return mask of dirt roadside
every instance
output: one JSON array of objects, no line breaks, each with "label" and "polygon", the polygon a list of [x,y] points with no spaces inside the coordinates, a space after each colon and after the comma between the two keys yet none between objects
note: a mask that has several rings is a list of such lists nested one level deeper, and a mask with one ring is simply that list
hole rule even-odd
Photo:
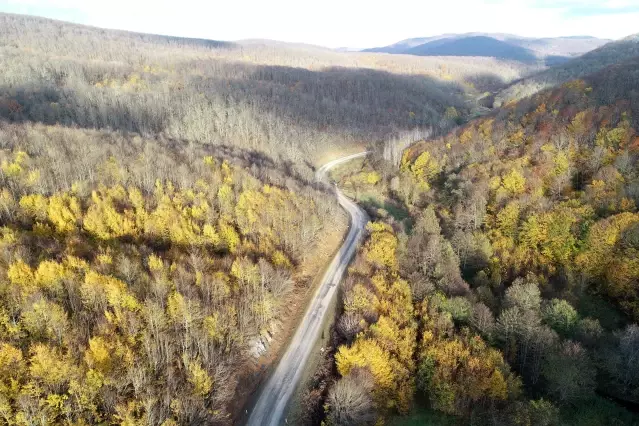
[{"label": "dirt roadside", "polygon": [[228,408],[232,416],[232,424],[242,424],[246,419],[246,408],[259,387],[268,377],[271,371],[277,364],[299,324],[312,297],[320,283],[325,271],[331,260],[339,249],[348,230],[348,219],[345,211],[340,217],[340,221],[321,235],[320,242],[316,248],[315,255],[308,257],[307,261],[302,264],[294,279],[295,287],[292,298],[285,303],[280,314],[281,322],[279,328],[274,334],[267,351],[260,358],[251,360],[237,369],[242,372],[239,378],[232,406]]}]

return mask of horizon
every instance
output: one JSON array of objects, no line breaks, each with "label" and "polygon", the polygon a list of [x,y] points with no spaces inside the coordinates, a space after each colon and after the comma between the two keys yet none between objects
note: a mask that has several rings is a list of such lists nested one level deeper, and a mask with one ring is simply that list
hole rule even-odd
[{"label": "horizon", "polygon": [[[451,4],[429,6],[406,1],[396,4],[392,10],[382,9],[358,0],[345,5],[332,0],[321,9],[297,6],[290,0],[277,0],[266,5],[249,1],[239,5],[198,5],[192,0],[186,0],[180,6],[169,1],[150,2],[146,0],[131,2],[116,0],[107,4],[101,2],[73,0],[0,0],[0,11],[59,20],[101,28],[179,37],[225,41],[264,40],[314,45],[334,49],[365,49],[390,45],[406,39],[428,37],[446,34],[484,33],[513,35],[528,38],[587,37],[616,40],[636,33],[635,21],[639,20],[639,0],[614,0],[602,6],[595,1],[579,2],[568,0],[553,3],[546,0],[528,0],[508,3],[504,0],[458,1]],[[516,22],[515,16],[527,16],[525,22]],[[321,22],[331,23],[329,32]],[[406,9],[414,9],[415,13],[405,14]],[[312,15],[316,17],[311,23],[307,17]],[[467,11],[463,16],[457,12],[462,9]],[[535,22],[544,22],[544,26],[536,26]],[[119,10],[128,10],[126,14],[118,13]],[[223,20],[215,19],[220,15],[224,16]],[[242,13],[249,9],[254,13]],[[414,28],[423,27],[423,32]]]}]

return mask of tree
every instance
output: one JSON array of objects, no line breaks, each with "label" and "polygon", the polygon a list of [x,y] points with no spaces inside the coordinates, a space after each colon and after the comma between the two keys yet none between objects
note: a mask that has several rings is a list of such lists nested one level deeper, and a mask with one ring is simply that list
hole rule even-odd
[{"label": "tree", "polygon": [[431,154],[427,151],[425,151],[416,158],[414,162],[410,167],[410,169],[415,179],[419,182],[427,183],[432,180],[435,176],[440,170],[440,166],[437,160],[431,156]]},{"label": "tree", "polygon": [[346,313],[341,315],[337,324],[337,329],[343,339],[345,339],[347,343],[351,343],[359,332],[363,330],[363,324],[364,320],[359,315],[352,313]]},{"label": "tree", "polygon": [[488,338],[492,335],[495,325],[495,321],[494,316],[491,310],[484,304],[480,302],[473,306],[472,317],[471,315],[470,322],[473,326],[484,338]]},{"label": "tree", "polygon": [[589,347],[595,345],[605,332],[597,319],[589,318],[584,318],[579,320],[576,326],[576,335],[578,340],[585,346]]},{"label": "tree", "polygon": [[538,311],[541,303],[541,295],[536,280],[531,275],[525,278],[517,278],[506,291],[504,299],[504,308],[517,307],[525,310]]},{"label": "tree", "polygon": [[360,338],[350,347],[342,346],[338,351],[335,357],[338,371],[342,377],[346,376],[355,368],[369,368],[375,383],[375,393],[379,395],[380,400],[389,400],[393,398],[392,392],[396,385],[396,375],[398,372],[393,369],[394,366],[389,353],[382,348],[372,339]]},{"label": "tree", "polygon": [[553,299],[543,308],[543,319],[549,326],[562,335],[567,335],[571,333],[577,324],[579,318],[577,313],[573,307],[566,301],[562,299]]},{"label": "tree", "polygon": [[397,263],[396,252],[398,244],[397,239],[388,225],[377,222],[377,223],[368,223],[367,228],[371,234],[369,239],[365,245],[365,254],[366,258],[370,263],[379,267],[385,267],[394,269],[397,268]]},{"label": "tree", "polygon": [[510,172],[502,177],[502,184],[504,188],[512,195],[517,195],[523,192],[525,189],[526,180],[522,174],[517,169],[512,169]]},{"label": "tree", "polygon": [[519,392],[517,380],[511,374],[499,351],[488,347],[480,337],[467,334],[449,339],[433,337],[432,332],[427,330],[423,336],[418,373],[418,388],[425,394],[432,408],[451,414],[463,415],[469,414],[474,405],[483,403],[488,404],[504,401]]},{"label": "tree", "polygon": [[47,212],[49,220],[54,225],[57,232],[61,233],[74,231],[81,216],[82,215],[78,199],[68,194],[57,194],[50,197],[48,201],[48,207]]},{"label": "tree", "polygon": [[560,410],[551,402],[542,398],[537,400],[532,400],[525,402],[518,402],[513,405],[513,412],[510,414],[509,419],[512,424],[520,426],[550,426],[558,423],[560,416]]},{"label": "tree", "polygon": [[543,369],[543,375],[547,383],[549,393],[556,397],[559,401],[567,403],[574,403],[592,396],[596,385],[595,377],[596,371],[593,367],[589,356],[584,348],[578,343],[570,341],[566,341],[561,344],[558,351],[551,352],[544,364]]},{"label": "tree", "polygon": [[639,262],[637,255],[637,249],[623,240],[626,231],[633,228],[639,221],[639,215],[627,212],[611,216],[596,222],[589,230],[583,250],[576,258],[576,264],[583,278],[587,281],[597,285],[610,297],[618,303],[624,311],[636,318],[639,318],[639,294],[637,290],[636,281],[639,276]]},{"label": "tree", "polygon": [[501,234],[507,237],[515,237],[518,227],[520,212],[520,208],[518,202],[512,202],[507,205],[498,213],[496,217],[497,227]]},{"label": "tree", "polygon": [[132,218],[133,214],[125,212],[124,214],[119,213],[114,205],[114,201],[121,200],[125,194],[124,188],[117,186],[103,191],[94,191],[91,198],[92,202],[88,208],[83,219],[83,226],[85,230],[104,240],[126,236],[135,236],[138,231],[135,226],[135,222]]},{"label": "tree", "polygon": [[342,426],[369,425],[374,423],[376,418],[371,393],[373,386],[373,381],[368,371],[361,369],[357,369],[352,371],[349,375],[340,379],[330,388],[327,399],[327,420],[329,425]]},{"label": "tree", "polygon": [[185,358],[184,362],[188,370],[188,382],[192,385],[194,394],[200,397],[206,397],[211,392],[213,385],[213,381],[206,371],[197,360],[189,360]]},{"label": "tree", "polygon": [[76,369],[58,350],[43,344],[35,344],[30,348],[29,369],[30,377],[35,381],[43,385],[48,392],[60,394],[64,391],[65,387],[74,377],[76,373]]},{"label": "tree", "polygon": [[232,225],[225,221],[220,221],[219,226],[220,231],[220,235],[226,247],[230,253],[235,253],[238,249],[241,240],[239,235],[235,229]]},{"label": "tree", "polygon": [[29,309],[22,312],[22,323],[25,329],[35,339],[50,340],[58,345],[62,345],[63,339],[66,335],[66,332],[69,328],[69,322],[67,318],[67,314],[63,308],[54,302],[50,302],[45,299],[41,299],[32,304]]},{"label": "tree", "polygon": [[615,334],[615,343],[605,350],[602,356],[604,360],[603,366],[609,378],[608,384],[616,397],[626,400],[634,402],[639,400],[639,367],[637,361],[637,355],[639,352],[639,326],[632,324],[627,326],[624,330]]}]

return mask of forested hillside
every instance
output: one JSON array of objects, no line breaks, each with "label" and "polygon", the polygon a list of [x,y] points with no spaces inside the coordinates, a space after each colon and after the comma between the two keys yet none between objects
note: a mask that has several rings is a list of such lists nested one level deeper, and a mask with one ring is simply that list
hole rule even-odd
[{"label": "forested hillside", "polygon": [[538,59],[532,50],[490,37],[482,36],[471,36],[469,37],[438,40],[422,44],[406,51],[407,54],[423,56],[484,56],[523,62],[524,63],[536,63]]},{"label": "forested hillside", "polygon": [[345,285],[340,316],[333,337],[337,380],[331,385],[330,374],[323,378],[307,404],[313,408],[313,395],[324,403],[325,410],[308,409],[308,417],[325,415],[329,424],[374,424],[378,419],[408,412],[411,406],[423,406],[451,416],[449,423],[533,425],[638,424],[639,368],[636,357],[639,346],[639,213],[639,60],[635,58],[513,104],[459,128],[446,136],[413,145],[405,151],[396,169],[383,149],[363,163],[343,167],[333,176],[377,218]]},{"label": "forested hillside", "polygon": [[438,58],[415,58],[389,59],[383,55],[338,53],[322,48],[261,41],[230,43],[156,36],[93,28],[33,17],[0,14],[0,116],[15,122],[32,121],[139,133],[144,136],[239,147],[264,153],[272,157],[301,162],[320,153],[350,145],[382,140],[400,131],[422,127],[448,128],[451,121],[443,116],[447,108],[454,107],[463,115],[473,108],[464,99],[464,93],[496,89],[522,76],[523,67],[490,59]]},{"label": "forested hillside", "polygon": [[238,378],[250,356],[250,344],[261,334],[273,330],[294,290],[302,292],[309,281],[300,281],[299,268],[317,254],[315,247],[330,226],[344,222],[334,201],[265,160],[212,150],[205,145],[169,145],[136,136],[42,125],[0,124],[0,177],[2,184],[0,199],[0,420],[4,424],[229,424],[229,404],[233,399]]},{"label": "forested hillside", "polygon": [[625,54],[636,55],[634,38],[552,71],[548,84],[600,71],[490,113],[475,100],[526,76],[532,66],[489,58],[393,56],[374,53],[341,53],[318,47],[257,40],[230,42],[178,38],[99,29],[39,18],[0,14],[0,425],[89,424],[227,425],[238,421],[238,410],[278,353],[261,358],[265,341],[286,337],[322,269],[346,227],[346,218],[330,192],[314,180],[317,159],[369,145],[374,152],[367,160],[336,170],[338,183],[365,206],[374,219],[341,291],[340,314],[324,364],[304,400],[304,421],[331,424],[380,424],[417,406],[430,408],[452,422],[529,425],[635,424],[638,399],[639,312],[639,169],[639,62],[635,60],[602,69]]},{"label": "forested hillside", "polygon": [[[108,31],[34,18],[0,14],[0,356],[0,424],[232,424],[232,411],[255,383],[239,383],[255,364],[256,344],[282,331],[283,322],[311,288],[313,276],[330,255],[319,249],[326,237],[345,230],[345,217],[334,200],[316,187],[309,165],[291,162],[325,138],[328,144],[354,140],[356,132],[341,131],[339,141],[319,125],[309,126],[277,109],[288,105],[291,114],[306,114],[300,106],[309,100],[299,93],[297,104],[269,102],[270,116],[263,103],[295,91],[287,85],[298,75],[314,75],[312,71],[244,64],[214,57],[231,49],[228,44]],[[329,92],[337,84],[353,84],[351,77],[335,82],[325,77],[307,91]],[[380,81],[362,79],[364,87],[379,87]],[[428,86],[417,81],[411,90],[419,91]],[[347,124],[328,118],[337,129]]]},{"label": "forested hillside", "polygon": [[635,35],[609,43],[578,58],[525,78],[511,85],[499,93],[495,101],[496,106],[521,99],[534,94],[542,90],[565,82],[569,80],[585,76],[596,72],[606,67],[634,57],[639,55],[639,39]]}]

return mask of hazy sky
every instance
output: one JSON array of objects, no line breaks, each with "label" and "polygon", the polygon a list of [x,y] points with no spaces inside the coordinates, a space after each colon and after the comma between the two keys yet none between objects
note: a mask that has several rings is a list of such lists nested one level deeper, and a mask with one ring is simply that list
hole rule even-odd
[{"label": "hazy sky", "polygon": [[609,38],[619,38],[639,31],[639,0],[399,0],[324,0],[311,3],[297,0],[11,0],[0,0],[0,11],[37,15],[102,27],[163,34],[224,40],[235,40],[249,38],[263,38],[316,44],[331,47],[369,47],[386,45],[406,38],[458,32],[504,32],[527,36],[587,35]]}]

